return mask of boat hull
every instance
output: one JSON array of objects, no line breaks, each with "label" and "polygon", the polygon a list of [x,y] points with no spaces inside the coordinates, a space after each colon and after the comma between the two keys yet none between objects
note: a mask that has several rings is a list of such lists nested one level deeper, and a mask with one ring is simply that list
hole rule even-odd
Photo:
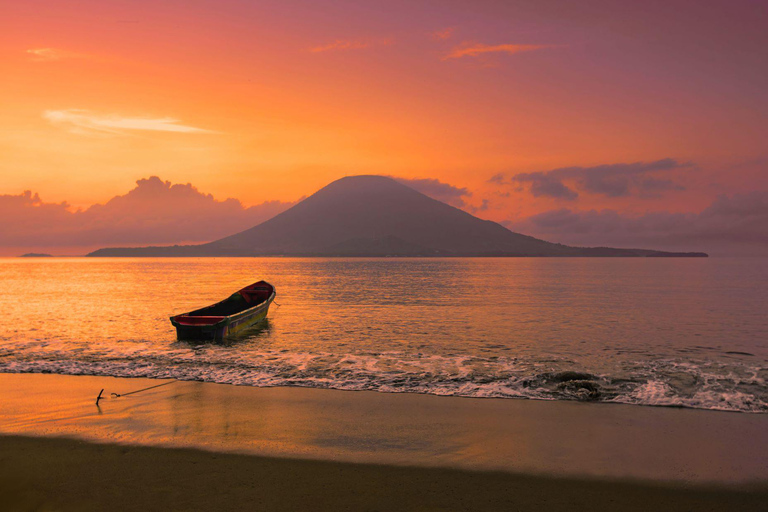
[{"label": "boat hull", "polygon": [[[177,330],[177,340],[202,341],[221,341],[228,337],[239,334],[261,322],[266,318],[271,304],[276,296],[273,287],[270,295],[264,300],[251,307],[227,316],[193,316],[195,312],[171,317],[171,322]],[[249,288],[237,292],[242,293]]]}]

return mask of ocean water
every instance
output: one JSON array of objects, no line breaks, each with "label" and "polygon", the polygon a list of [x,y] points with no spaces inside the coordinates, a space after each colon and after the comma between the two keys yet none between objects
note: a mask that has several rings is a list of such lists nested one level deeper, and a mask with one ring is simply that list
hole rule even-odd
[{"label": "ocean water", "polygon": [[[294,386],[483,397],[594,401],[763,413],[768,411],[768,258],[663,259],[649,258],[615,259],[557,258],[377,259],[227,258],[171,259],[45,259],[0,259],[2,321],[0,325],[0,371],[170,378],[256,386]],[[261,278],[277,286],[277,298],[265,323],[221,345],[178,342],[168,317],[214,302]]]}]

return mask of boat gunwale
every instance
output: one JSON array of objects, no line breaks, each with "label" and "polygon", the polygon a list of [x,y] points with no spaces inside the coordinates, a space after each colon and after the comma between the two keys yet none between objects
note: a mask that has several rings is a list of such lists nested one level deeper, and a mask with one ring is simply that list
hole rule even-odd
[{"label": "boat gunwale", "polygon": [[226,315],[222,321],[228,321],[239,319],[249,313],[253,312],[255,313],[259,308],[266,307],[275,299],[276,293],[273,288],[272,292],[267,299],[252,307],[232,315],[227,316]]},{"label": "boat gunwale", "polygon": [[[205,328],[217,327],[231,323],[233,321],[238,320],[250,314],[254,314],[261,308],[267,308],[274,300],[276,296],[276,291],[273,286],[265,281],[264,282],[272,287],[272,291],[269,297],[263,301],[249,308],[230,315],[208,315],[192,316],[189,314],[216,306],[229,300],[232,296],[208,306],[170,317],[171,322],[174,327],[182,327]],[[176,319],[180,317],[203,318],[216,318],[224,316],[222,319],[212,324],[184,324]],[[235,293],[238,293],[250,287],[247,287]]]}]

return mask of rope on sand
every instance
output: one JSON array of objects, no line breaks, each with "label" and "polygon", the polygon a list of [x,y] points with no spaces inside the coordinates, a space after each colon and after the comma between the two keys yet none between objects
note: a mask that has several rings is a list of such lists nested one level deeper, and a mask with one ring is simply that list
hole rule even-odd
[{"label": "rope on sand", "polygon": [[164,386],[178,382],[177,380],[172,380],[172,381],[156,385],[122,394],[115,393],[111,393],[111,397],[122,397],[134,394],[148,390]]}]

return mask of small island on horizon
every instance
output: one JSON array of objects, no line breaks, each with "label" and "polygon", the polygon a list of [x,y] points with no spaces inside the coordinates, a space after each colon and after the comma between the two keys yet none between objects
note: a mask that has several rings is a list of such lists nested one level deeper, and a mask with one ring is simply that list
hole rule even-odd
[{"label": "small island on horizon", "polygon": [[704,252],[671,252],[647,249],[596,247],[575,247],[546,241],[514,232],[495,222],[478,218],[462,210],[427,196],[389,177],[369,175],[344,177],[331,183],[289,209],[266,221],[242,232],[205,244],[99,249],[87,255],[93,257],[245,257],[268,256],[319,257],[708,257]]},{"label": "small island on horizon", "polygon": [[46,258],[53,257],[53,255],[52,254],[44,253],[39,253],[29,252],[31,253],[26,253],[19,256],[19,257],[26,258]]}]

